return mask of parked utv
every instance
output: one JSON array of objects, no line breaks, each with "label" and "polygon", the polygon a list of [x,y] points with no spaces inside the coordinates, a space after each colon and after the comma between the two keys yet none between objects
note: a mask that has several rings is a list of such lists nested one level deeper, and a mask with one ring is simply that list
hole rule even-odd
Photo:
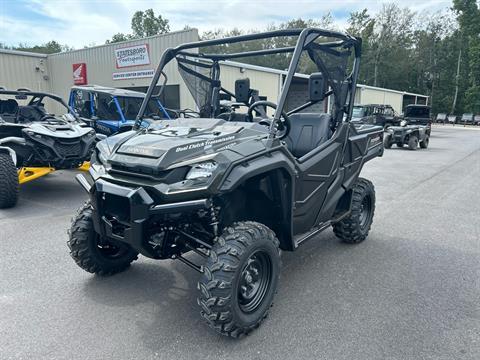
[{"label": "parked utv", "polygon": [[418,125],[408,125],[404,119],[399,126],[393,126],[386,129],[383,140],[385,148],[390,149],[394,143],[395,145],[400,148],[407,145],[410,150],[416,150],[420,144],[420,148],[425,149],[428,147],[430,134],[428,126]]},{"label": "parked utv", "polygon": [[[109,275],[125,270],[139,253],[153,259],[177,259],[200,273],[198,302],[202,317],[219,333],[234,337],[247,334],[257,327],[267,315],[279,282],[280,268],[280,250],[292,251],[331,225],[336,236],[348,243],[359,243],[366,239],[374,217],[375,195],[373,183],[358,176],[365,162],[383,154],[383,128],[366,124],[355,126],[350,123],[359,68],[361,41],[345,34],[312,28],[301,30],[291,29],[183,44],[165,51],[141,107],[134,129],[108,138],[98,143],[92,159],[89,178],[78,176],[78,180],[88,193],[90,200],[80,208],[71,225],[68,243],[71,256],[80,267],[91,273]],[[247,79],[237,79],[236,84],[220,81],[221,63],[226,60],[256,56],[274,56],[291,53],[290,65],[277,103],[266,100],[252,101],[255,84]],[[175,60],[199,110],[196,117],[161,120],[146,129],[139,129],[140,122],[148,116],[147,108],[162,71]],[[287,112],[284,106],[302,55],[306,55],[318,71],[309,75],[308,84],[309,99],[306,103]],[[236,53],[218,53],[228,44],[271,38],[296,39],[295,46],[267,48]],[[230,107],[231,115],[219,103],[225,93],[244,106]],[[333,106],[330,114],[311,110],[319,107],[328,97]],[[265,107],[275,110],[273,117],[266,116]]]},{"label": "parked utv", "polygon": [[448,115],[448,121],[450,124],[455,125],[457,122],[457,116],[455,115]]},{"label": "parked utv", "polygon": [[409,125],[422,125],[427,127],[430,134],[431,128],[431,108],[426,105],[418,105],[410,104],[405,107],[404,113],[403,120],[406,120]]},{"label": "parked utv", "polygon": [[[87,85],[85,86],[75,86],[71,88],[69,99],[69,105],[77,113],[80,118],[99,133],[108,136],[117,133],[131,130],[134,124],[145,94],[140,92],[94,85]],[[171,118],[168,112],[163,106],[158,97],[153,97],[149,100],[146,111],[150,119],[154,119]],[[147,122],[144,122],[143,127],[149,126]]]},{"label": "parked utv", "polygon": [[[58,169],[78,168],[89,160],[95,143],[96,136],[95,131],[79,120],[60,97],[42,92],[33,92],[26,89],[20,89],[16,91],[0,90],[0,208],[13,207],[16,203],[20,184],[36,179]],[[55,115],[46,109],[53,110],[63,115]]]},{"label": "parked utv", "polygon": [[474,116],[473,124],[479,126],[480,126],[480,114]]},{"label": "parked utv", "polygon": [[461,118],[459,122],[459,123],[465,125],[473,125],[474,123],[474,117],[473,113],[464,113]]},{"label": "parked utv", "polygon": [[436,124],[437,123],[441,123],[444,124],[448,121],[448,117],[446,113],[438,113],[435,119]]},{"label": "parked utv", "polygon": [[360,124],[372,124],[381,126],[384,128],[394,125],[397,125],[401,122],[398,116],[395,112],[392,106],[388,105],[369,104],[367,105],[354,105],[352,116],[352,123]]}]

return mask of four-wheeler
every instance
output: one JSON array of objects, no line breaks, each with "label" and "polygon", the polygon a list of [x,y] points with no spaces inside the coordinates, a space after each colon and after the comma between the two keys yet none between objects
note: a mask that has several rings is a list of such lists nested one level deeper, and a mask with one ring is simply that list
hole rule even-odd
[{"label": "four-wheeler", "polygon": [[[0,208],[12,207],[16,204],[20,184],[36,179],[57,169],[64,169],[77,168],[84,165],[90,158],[96,139],[95,131],[79,120],[64,101],[58,96],[41,92],[34,92],[27,89],[20,89],[16,91],[0,90]],[[47,107],[50,111],[55,110],[59,115],[48,112]]]},{"label": "four-wheeler", "polygon": [[407,145],[410,150],[416,150],[419,144],[421,149],[425,149],[429,146],[430,130],[427,126],[421,125],[408,125],[407,120],[402,120],[400,126],[392,126],[386,129],[383,140],[385,148],[390,149],[394,143],[395,145],[400,148]]},{"label": "four-wheeler", "polygon": [[436,124],[437,123],[441,123],[444,124],[448,121],[448,117],[446,113],[438,113],[435,119]]},{"label": "four-wheeler", "polygon": [[352,123],[359,123],[380,125],[384,128],[394,125],[397,125],[401,122],[398,116],[395,112],[392,106],[388,105],[369,104],[367,105],[354,105],[352,116]]},{"label": "four-wheeler", "polygon": [[[96,85],[72,86],[69,97],[69,105],[83,121],[93,128],[99,133],[109,136],[113,134],[126,131],[131,130],[134,124],[141,105],[145,97],[144,93],[129,90],[113,88]],[[147,115],[151,119],[171,118],[169,114],[160,101],[158,96],[153,96],[149,101],[146,110]],[[142,126],[147,127],[149,123],[146,120]]]},{"label": "four-wheeler", "polygon": [[[164,52],[140,110],[133,130],[112,136],[98,143],[93,155],[88,179],[80,173],[77,179],[91,198],[79,210],[71,225],[68,242],[71,256],[80,267],[90,273],[109,275],[125,270],[139,253],[153,259],[177,259],[200,273],[198,303],[203,318],[219,333],[234,337],[247,334],[257,327],[267,315],[279,282],[280,268],[280,250],[292,251],[332,225],[334,234],[346,243],[355,244],[365,240],[372,224],[375,206],[375,190],[371,182],[359,176],[364,163],[383,154],[383,127],[368,124],[352,125],[351,121],[361,49],[361,40],[341,33],[313,28],[291,29],[183,44]],[[258,56],[278,56],[280,53],[290,62],[277,103],[265,100],[251,101],[255,93],[248,79],[237,79],[234,84],[220,81],[220,64],[225,60]],[[163,69],[175,61],[199,109],[197,116],[158,121],[145,130],[140,127],[141,120],[148,115],[148,105]],[[286,112],[287,99],[300,59],[310,61],[317,70],[308,77],[308,102]],[[264,48],[236,53],[219,53],[230,44],[273,38],[270,44],[296,42],[294,46]],[[219,101],[226,93],[249,111],[240,114],[240,108],[230,107],[236,114],[226,114]],[[328,97],[333,106],[330,114],[319,112],[320,106]],[[264,107],[274,109],[274,117],[268,117]]]},{"label": "four-wheeler", "polygon": [[473,120],[473,124],[479,126],[480,126],[480,114],[476,115],[475,115]]},{"label": "four-wheeler", "polygon": [[474,117],[473,113],[464,113],[459,121],[460,124],[467,125],[473,125],[474,123]]}]

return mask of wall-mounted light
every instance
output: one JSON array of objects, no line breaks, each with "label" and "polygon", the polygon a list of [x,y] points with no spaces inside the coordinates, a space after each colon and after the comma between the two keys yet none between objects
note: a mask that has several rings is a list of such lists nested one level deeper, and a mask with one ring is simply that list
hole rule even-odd
[{"label": "wall-mounted light", "polygon": [[246,69],[244,67],[240,67],[239,69],[240,73],[243,73],[241,74],[245,73]]}]

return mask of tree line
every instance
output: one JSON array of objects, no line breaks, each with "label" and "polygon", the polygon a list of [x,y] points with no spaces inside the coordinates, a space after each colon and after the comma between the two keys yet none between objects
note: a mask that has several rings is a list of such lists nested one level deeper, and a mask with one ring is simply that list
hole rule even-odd
[{"label": "tree line", "polygon": [[[453,0],[453,8],[432,14],[414,12],[408,8],[402,8],[393,3],[384,4],[379,12],[372,14],[366,9],[350,13],[346,30],[349,34],[363,38],[359,83],[374,86],[429,95],[434,114],[441,112],[459,114],[466,112],[480,113],[480,5],[474,0]],[[277,25],[269,26],[266,30],[301,28],[313,26],[337,31],[333,18],[328,14],[320,19],[296,19]],[[224,45],[222,50],[228,52],[237,52],[274,46],[286,46],[294,44],[294,39],[260,40],[245,43]],[[251,58],[246,58],[244,62],[281,69],[287,69],[291,54],[279,54],[274,56]],[[202,39],[211,39],[221,37],[239,35],[247,32],[236,29],[227,31],[221,29],[207,32],[202,33]],[[306,59],[300,62],[300,71],[311,71],[312,63]]]},{"label": "tree line", "polygon": [[[384,4],[379,12],[373,14],[366,9],[350,13],[346,31],[352,35],[361,37],[363,41],[359,83],[398,90],[424,94],[429,96],[434,113],[442,112],[460,114],[464,112],[480,113],[480,6],[476,0],[453,0],[453,8],[432,14],[412,11],[408,8],[403,8],[393,3]],[[117,33],[105,43],[112,43],[145,37],[170,32],[169,20],[149,9],[135,12],[131,19],[131,34]],[[294,45],[295,38],[279,38],[224,45],[215,51],[238,52],[266,48]],[[265,30],[285,29],[315,27],[338,30],[330,13],[318,19],[296,19],[275,25],[269,25]],[[238,59],[243,62],[280,69],[287,69],[291,54],[277,54],[272,56]],[[29,47],[25,45],[10,48],[27,51],[50,53],[71,50],[69,46],[52,41],[45,44]],[[230,30],[218,29],[204,32],[200,35],[201,39],[210,39],[256,32],[259,30],[246,31],[234,28]],[[313,64],[305,58],[301,60],[299,71],[311,71]],[[9,48],[0,43],[0,48]]]}]

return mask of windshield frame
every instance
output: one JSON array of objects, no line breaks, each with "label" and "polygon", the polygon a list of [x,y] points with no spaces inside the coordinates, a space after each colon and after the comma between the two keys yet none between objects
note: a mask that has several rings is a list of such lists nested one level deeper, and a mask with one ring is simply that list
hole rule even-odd
[{"label": "windshield frame", "polygon": [[[122,122],[129,121],[134,121],[137,119],[138,113],[132,118],[127,118],[127,112],[121,111],[123,110],[121,104],[120,99],[133,99],[138,100],[138,106],[139,112],[145,98],[145,97],[136,96],[120,95],[112,95],[113,98],[117,107],[117,111],[121,114]],[[147,106],[155,106],[167,119],[171,119],[168,113],[158,97],[152,97],[148,100]]]}]

